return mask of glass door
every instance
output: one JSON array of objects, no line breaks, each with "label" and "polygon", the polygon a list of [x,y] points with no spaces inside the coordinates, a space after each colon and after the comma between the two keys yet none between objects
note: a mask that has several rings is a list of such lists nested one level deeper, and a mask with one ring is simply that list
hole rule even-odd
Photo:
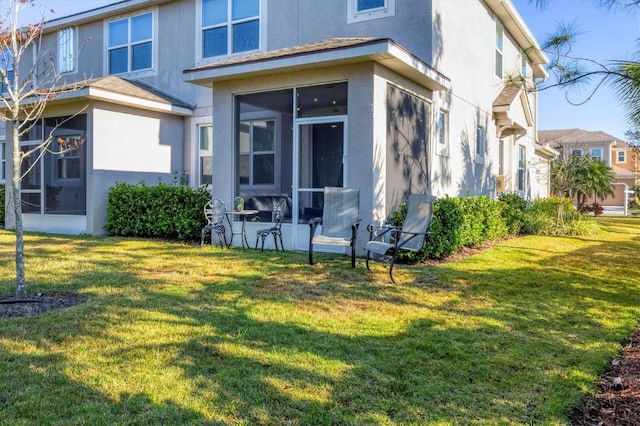
[{"label": "glass door", "polygon": [[[305,226],[311,218],[322,216],[323,206],[323,191],[325,186],[340,187],[345,186],[346,166],[346,117],[338,116],[331,116],[322,118],[298,120],[296,136],[297,141],[295,145],[297,162],[294,172],[294,178],[293,222]],[[308,234],[294,236],[296,249],[308,249]]]}]

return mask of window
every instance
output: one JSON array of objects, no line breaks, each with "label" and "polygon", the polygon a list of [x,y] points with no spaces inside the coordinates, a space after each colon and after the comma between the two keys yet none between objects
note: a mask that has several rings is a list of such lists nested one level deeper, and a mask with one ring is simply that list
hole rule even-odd
[{"label": "window", "polygon": [[239,177],[241,185],[254,185],[271,186],[275,185],[275,124],[274,120],[253,120],[240,122],[239,155]]},{"label": "window", "polygon": [[617,162],[620,163],[626,163],[626,151],[621,150],[617,152]]},{"label": "window", "polygon": [[518,191],[525,191],[526,185],[526,154],[525,147],[519,145],[518,150],[518,181],[517,183]]},{"label": "window", "polygon": [[[12,53],[8,49],[4,49],[0,57],[0,67],[2,71],[3,75],[6,75],[6,79],[9,84],[12,84],[14,77],[14,63]],[[2,78],[1,84],[1,92],[6,94],[7,90],[4,78]]]},{"label": "window", "polygon": [[208,58],[228,55],[260,49],[260,0],[202,0],[202,58]]},{"label": "window", "polygon": [[580,148],[571,148],[570,151],[570,155],[578,157],[582,157],[583,153],[583,150]]},{"label": "window", "polygon": [[75,40],[74,27],[68,27],[70,28],[65,28],[58,31],[58,44],[57,48],[58,52],[57,65],[57,70],[59,73],[72,72],[74,71],[74,66],[75,58],[74,59]]},{"label": "window", "polygon": [[212,134],[212,125],[208,124],[209,125],[202,125],[198,126],[199,150],[199,185],[212,184],[213,153]]},{"label": "window", "polygon": [[136,71],[151,69],[153,62],[153,13],[147,13],[114,21],[108,22],[108,70],[109,74],[118,74]]},{"label": "window", "polygon": [[486,149],[486,138],[485,129],[480,126],[476,126],[476,146],[475,144],[476,152],[476,163],[484,164],[484,160]]},{"label": "window", "polygon": [[0,182],[5,182],[6,178],[6,142],[1,140],[0,145]]},{"label": "window", "polygon": [[438,152],[441,155],[448,155],[448,112],[444,110],[439,111],[437,126]]},{"label": "window", "polygon": [[[47,214],[86,215],[86,115],[79,115],[74,117],[65,117],[49,118],[38,120],[28,133],[21,136],[20,149],[24,153],[36,148],[41,144],[44,138],[52,134],[53,142],[45,154],[40,159],[40,151],[35,151],[26,157],[20,169],[24,175],[21,186],[22,209],[24,213]],[[65,148],[71,148],[66,152]]]},{"label": "window", "polygon": [[495,62],[495,72],[498,77],[502,78],[503,74],[503,52],[504,34],[504,30],[502,24],[498,21],[496,21],[496,39]]},{"label": "window", "polygon": [[395,16],[395,4],[396,0],[347,0],[347,11],[348,15],[347,23],[353,23],[377,19]]},{"label": "window", "polygon": [[521,75],[524,77],[526,77],[528,72],[528,60],[527,55],[525,51],[522,51],[521,54]]},{"label": "window", "polygon": [[601,148],[591,148],[590,151],[590,157],[595,161],[602,162],[603,160],[603,149]]}]

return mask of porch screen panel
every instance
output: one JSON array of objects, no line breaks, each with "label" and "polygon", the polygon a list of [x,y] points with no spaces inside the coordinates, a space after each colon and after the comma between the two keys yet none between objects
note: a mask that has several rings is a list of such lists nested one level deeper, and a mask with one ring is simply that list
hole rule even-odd
[{"label": "porch screen panel", "polygon": [[387,96],[387,159],[386,166],[387,186],[386,195],[389,207],[396,208],[407,198],[410,193],[418,193],[425,194],[429,189],[428,174],[428,143],[430,108],[430,104],[424,100],[392,85],[388,85]]}]

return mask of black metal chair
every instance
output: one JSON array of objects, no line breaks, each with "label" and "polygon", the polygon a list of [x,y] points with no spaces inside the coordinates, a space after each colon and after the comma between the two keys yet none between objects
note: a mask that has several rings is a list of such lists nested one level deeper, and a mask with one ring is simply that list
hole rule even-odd
[{"label": "black metal chair", "polygon": [[264,249],[265,240],[269,234],[273,236],[276,252],[278,249],[278,239],[280,242],[280,246],[283,252],[285,251],[282,239],[282,233],[281,229],[284,216],[286,212],[286,200],[284,197],[278,204],[274,205],[272,216],[273,226],[269,228],[259,229],[256,233],[256,243],[255,250],[257,248],[260,237],[262,241],[261,250],[263,253]]},{"label": "black metal chair", "polygon": [[422,250],[426,240],[433,213],[433,204],[436,197],[428,195],[410,194],[407,203],[408,207],[407,214],[402,227],[397,228],[390,225],[381,227],[370,225],[367,228],[370,234],[370,240],[364,245],[367,252],[366,265],[369,270],[369,261],[372,253],[378,254],[384,258],[389,251],[393,251],[390,263],[389,274],[393,283],[396,283],[393,274],[393,269],[397,258],[397,254],[402,251],[416,253]]},{"label": "black metal chair", "polygon": [[201,230],[201,247],[203,247],[205,237],[207,233],[211,233],[211,245],[213,245],[214,232],[217,235],[221,248],[227,245],[226,234],[226,229],[223,222],[224,216],[225,218],[226,207],[225,203],[219,199],[213,198],[204,206],[204,213],[207,223]]}]

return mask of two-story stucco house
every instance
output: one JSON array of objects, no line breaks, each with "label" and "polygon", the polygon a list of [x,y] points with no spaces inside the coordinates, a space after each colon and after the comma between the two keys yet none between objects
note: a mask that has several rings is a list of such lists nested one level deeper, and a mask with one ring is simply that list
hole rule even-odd
[{"label": "two-story stucco house", "polygon": [[559,151],[564,158],[572,154],[580,156],[587,155],[611,167],[616,177],[616,181],[613,186],[614,195],[597,201],[604,206],[623,206],[628,202],[630,195],[629,191],[640,182],[637,153],[627,142],[601,131],[589,131],[575,128],[572,129],[541,130],[538,134],[539,141],[549,145]]},{"label": "two-story stucco house", "polygon": [[[381,222],[412,192],[457,196],[519,191],[526,199],[546,196],[549,190],[534,170],[552,154],[537,143],[537,96],[505,83],[507,75],[523,75],[531,85],[547,76],[543,68],[547,60],[510,0],[323,0],[124,0],[102,8],[47,22],[43,49],[60,52],[58,65],[68,81],[89,79],[82,88],[50,101],[41,126],[24,140],[25,145],[40,140],[55,119],[83,109],[83,113],[62,127],[56,137],[87,139],[85,145],[71,157],[47,157],[22,188],[26,229],[62,232],[104,233],[107,189],[117,181],[155,183],[185,172],[191,186],[211,184],[212,194],[230,205],[237,194],[259,206],[272,197],[287,197],[288,207],[283,232],[287,248],[306,249],[308,242],[308,218],[321,213],[323,186],[360,187],[360,213],[364,223]],[[78,55],[64,54],[84,45]]]}]

